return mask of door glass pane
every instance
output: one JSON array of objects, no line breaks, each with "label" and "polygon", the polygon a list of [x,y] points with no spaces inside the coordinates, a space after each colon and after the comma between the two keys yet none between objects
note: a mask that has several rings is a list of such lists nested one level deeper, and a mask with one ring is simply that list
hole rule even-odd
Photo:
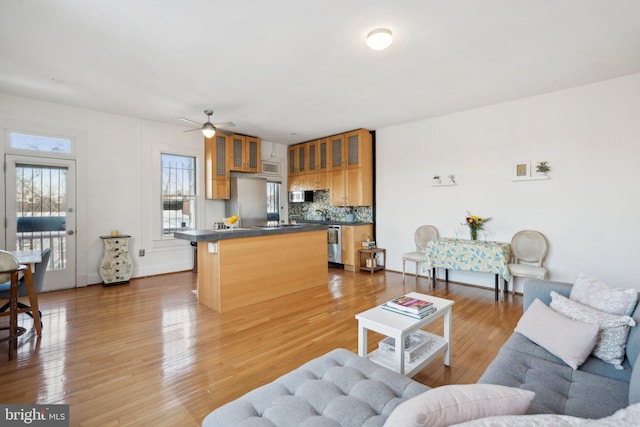
[{"label": "door glass pane", "polygon": [[16,250],[36,250],[40,251],[46,248],[51,248],[51,255],[48,269],[65,269],[67,264],[66,253],[66,198],[67,168],[31,165],[16,164],[16,217],[17,221]]}]

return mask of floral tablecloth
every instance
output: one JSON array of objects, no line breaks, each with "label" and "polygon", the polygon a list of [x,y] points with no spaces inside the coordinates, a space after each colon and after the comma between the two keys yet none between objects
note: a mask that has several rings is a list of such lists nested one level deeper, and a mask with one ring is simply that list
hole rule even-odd
[{"label": "floral tablecloth", "polygon": [[505,242],[461,240],[446,238],[428,242],[423,265],[423,271],[435,268],[441,268],[470,271],[487,272],[500,275],[506,282],[511,280],[508,265],[511,258],[511,251],[510,244]]}]

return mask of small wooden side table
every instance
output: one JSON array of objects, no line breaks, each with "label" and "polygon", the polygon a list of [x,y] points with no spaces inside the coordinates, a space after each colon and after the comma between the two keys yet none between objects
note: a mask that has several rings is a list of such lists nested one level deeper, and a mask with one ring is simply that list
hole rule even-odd
[{"label": "small wooden side table", "polygon": [[[375,271],[384,270],[386,266],[386,249],[382,248],[374,248],[370,249],[359,249],[359,270],[370,271],[372,275]],[[378,253],[382,253],[382,265],[378,265],[376,260],[376,256]],[[365,260],[361,255],[366,255]],[[367,267],[367,260],[369,265]]]}]

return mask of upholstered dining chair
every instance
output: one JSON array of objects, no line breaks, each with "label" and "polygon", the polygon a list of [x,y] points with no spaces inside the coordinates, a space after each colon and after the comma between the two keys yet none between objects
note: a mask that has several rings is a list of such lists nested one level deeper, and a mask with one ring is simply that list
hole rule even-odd
[{"label": "upholstered dining chair", "polygon": [[548,250],[548,242],[545,236],[540,232],[533,230],[523,230],[516,233],[511,240],[511,248],[513,256],[513,263],[508,264],[509,271],[512,277],[512,293],[515,292],[515,276],[521,277],[540,279],[548,279],[548,271],[543,266]]},{"label": "upholstered dining chair", "polygon": [[[416,250],[412,252],[404,253],[402,256],[403,284],[405,277],[405,267],[406,261],[415,262],[416,264],[416,279],[417,281],[421,263],[424,262],[426,248],[429,241],[438,239],[439,234],[436,228],[431,225],[422,225],[415,230],[414,239]],[[426,275],[431,279],[431,273],[429,270]]]},{"label": "upholstered dining chair", "polygon": [[[51,250],[50,248],[45,248],[41,254],[41,262],[35,264],[35,270],[33,274],[33,281],[36,294],[41,292],[44,284],[45,275],[49,261]],[[0,299],[9,298],[9,282],[5,283],[0,283]],[[25,297],[29,295],[23,278],[19,280],[18,297]],[[21,302],[18,302],[18,306],[19,312],[24,312],[33,318],[33,314],[30,309],[31,307]],[[9,303],[7,303],[0,308],[0,312],[6,311],[9,307]],[[42,319],[42,314],[39,309],[40,319]],[[39,325],[43,325],[42,320],[41,320]]]}]

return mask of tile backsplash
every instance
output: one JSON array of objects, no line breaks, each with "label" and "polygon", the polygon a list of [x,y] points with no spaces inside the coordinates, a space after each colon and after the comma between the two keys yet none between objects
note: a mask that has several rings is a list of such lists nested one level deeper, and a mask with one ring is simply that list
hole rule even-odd
[{"label": "tile backsplash", "polygon": [[[314,192],[314,202],[290,203],[288,210],[290,220],[296,219],[315,220],[323,220],[325,216],[334,221],[347,221],[348,208],[335,206],[330,205],[329,190],[319,190]],[[373,222],[373,214],[372,207],[368,206],[356,206],[351,208],[357,222]]]}]

